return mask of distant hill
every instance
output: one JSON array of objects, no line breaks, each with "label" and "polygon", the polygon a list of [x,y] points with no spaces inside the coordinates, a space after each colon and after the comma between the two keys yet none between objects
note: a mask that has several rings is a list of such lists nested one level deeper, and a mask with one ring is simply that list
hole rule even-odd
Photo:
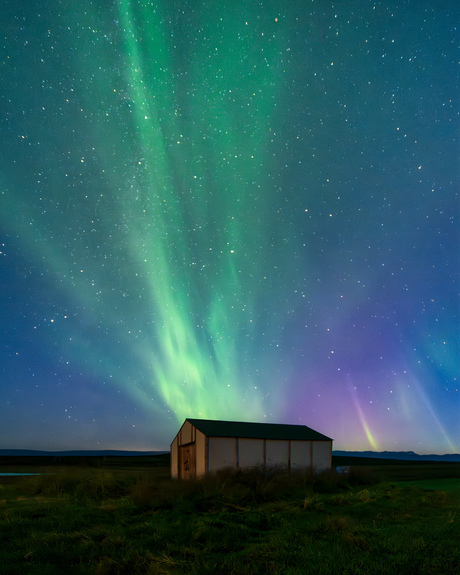
[{"label": "distant hill", "polygon": [[411,451],[401,452],[385,451],[381,452],[365,451],[348,451],[334,450],[332,453],[333,456],[356,457],[368,458],[387,459],[406,461],[426,461],[449,462],[460,462],[460,454],[449,454],[439,455],[435,454],[421,455],[415,453]]},{"label": "distant hill", "polygon": [[[152,456],[166,454],[170,451],[135,451],[113,450],[80,450],[58,451],[48,451],[17,449],[0,449],[0,457],[9,457],[13,456],[24,457],[33,457],[37,456],[50,457],[118,457],[126,456],[127,457]],[[427,461],[450,462],[460,462],[460,454],[449,454],[439,455],[435,454],[421,455],[415,453],[411,451],[396,452],[390,451],[377,452],[371,451],[353,451],[333,450],[332,456],[369,458],[380,459],[388,459],[404,461]]]},{"label": "distant hill", "polygon": [[81,450],[59,451],[46,451],[34,450],[12,449],[0,449],[0,456],[3,457],[17,456],[28,457],[34,456],[59,457],[89,457],[94,456],[101,457],[108,456],[112,457],[117,456],[127,456],[131,457],[146,456],[151,456],[169,453],[169,451],[134,451],[112,450]]}]

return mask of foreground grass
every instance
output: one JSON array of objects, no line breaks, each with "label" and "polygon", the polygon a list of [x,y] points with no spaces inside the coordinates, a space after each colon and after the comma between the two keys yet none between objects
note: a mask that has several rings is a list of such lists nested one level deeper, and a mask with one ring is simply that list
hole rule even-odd
[{"label": "foreground grass", "polygon": [[440,479],[441,490],[432,481],[430,489],[405,484],[377,483],[370,475],[352,472],[346,476],[331,472],[320,477],[280,474],[265,475],[259,471],[236,475],[225,474],[197,482],[171,482],[167,469],[141,470],[59,469],[56,474],[25,479],[0,487],[0,573],[5,574],[208,574],[305,574],[312,573],[365,574],[369,573],[398,574],[409,573],[446,575],[460,572],[460,482],[455,479]]}]

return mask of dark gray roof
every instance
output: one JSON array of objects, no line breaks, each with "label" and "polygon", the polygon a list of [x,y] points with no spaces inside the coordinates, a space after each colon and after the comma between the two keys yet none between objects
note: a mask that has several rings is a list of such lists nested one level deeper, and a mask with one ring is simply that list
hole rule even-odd
[{"label": "dark gray roof", "polygon": [[208,437],[235,437],[265,439],[300,440],[331,441],[330,438],[304,425],[295,425],[264,423],[256,423],[213,420],[186,418],[190,423]]}]

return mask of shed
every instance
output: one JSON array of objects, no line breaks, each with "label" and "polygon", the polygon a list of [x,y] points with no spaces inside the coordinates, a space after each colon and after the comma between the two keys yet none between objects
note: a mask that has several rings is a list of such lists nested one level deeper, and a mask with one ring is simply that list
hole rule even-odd
[{"label": "shed", "polygon": [[188,479],[197,477],[226,468],[241,469],[260,466],[266,469],[272,467],[281,467],[290,470],[299,470],[311,468],[316,470],[331,469],[332,439],[304,425],[295,425],[225,421],[187,418],[171,444],[171,474],[173,478]]}]

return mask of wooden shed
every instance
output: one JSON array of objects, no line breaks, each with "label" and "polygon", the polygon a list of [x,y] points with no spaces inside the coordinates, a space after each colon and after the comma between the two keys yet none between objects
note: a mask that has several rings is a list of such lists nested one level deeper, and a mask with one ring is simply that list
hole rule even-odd
[{"label": "wooden shed", "polygon": [[211,472],[226,468],[240,469],[260,466],[266,469],[272,467],[283,467],[290,470],[298,470],[310,468],[319,470],[331,468],[332,446],[332,439],[306,426],[264,423],[253,423],[187,418],[171,444],[171,475],[175,478],[186,479],[199,477]]}]

